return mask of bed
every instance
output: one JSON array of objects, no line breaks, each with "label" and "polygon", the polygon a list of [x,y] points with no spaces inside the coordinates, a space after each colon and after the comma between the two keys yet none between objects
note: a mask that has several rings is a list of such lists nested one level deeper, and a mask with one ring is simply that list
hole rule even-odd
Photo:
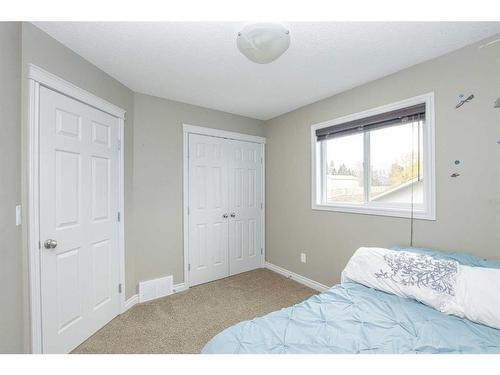
[{"label": "bed", "polygon": [[[404,298],[366,287],[355,282],[345,282],[294,306],[248,321],[241,322],[221,332],[205,345],[202,353],[245,353],[252,354],[277,353],[466,353],[500,353],[500,330],[451,315],[445,314],[412,299]],[[440,258],[454,259],[462,264],[478,267],[500,268],[500,261],[489,261],[465,254],[436,252],[426,249],[404,248],[409,251],[424,253]]]}]

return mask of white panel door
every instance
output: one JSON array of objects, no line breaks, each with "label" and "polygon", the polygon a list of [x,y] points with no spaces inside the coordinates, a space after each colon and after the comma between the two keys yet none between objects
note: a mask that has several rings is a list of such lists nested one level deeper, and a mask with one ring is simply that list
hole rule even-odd
[{"label": "white panel door", "polygon": [[[85,340],[119,313],[119,296],[118,291],[119,275],[118,230],[117,216],[119,191],[118,181],[119,165],[118,137],[119,123],[117,118],[43,87],[40,90],[40,207],[41,273],[42,347],[43,353],[67,353]],[[55,247],[50,247],[50,240],[58,241]]]},{"label": "white panel door", "polygon": [[231,275],[262,267],[262,203],[263,199],[262,192],[262,145],[257,143],[229,140],[228,182],[229,190],[229,241],[230,271]]},{"label": "white panel door", "polygon": [[189,192],[188,203],[189,211],[189,233],[188,237],[189,253],[189,282],[191,286],[226,277],[229,273],[228,254],[228,226],[227,209],[228,205],[227,186],[227,146],[226,139],[194,134],[189,134],[188,154]]}]

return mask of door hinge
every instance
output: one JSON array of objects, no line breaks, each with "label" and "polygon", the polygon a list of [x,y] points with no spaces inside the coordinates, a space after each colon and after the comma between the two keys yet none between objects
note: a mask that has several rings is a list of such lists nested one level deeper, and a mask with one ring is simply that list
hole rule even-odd
[{"label": "door hinge", "polygon": [[41,241],[39,241],[38,246],[39,244],[39,249],[41,249]]},{"label": "door hinge", "polygon": [[117,145],[118,151],[121,151],[121,141],[119,138]]},{"label": "door hinge", "polygon": [[187,215],[191,214],[190,213],[190,210],[188,206],[187,208]]},{"label": "door hinge", "polygon": [[188,264],[188,272],[190,272],[190,264]]},{"label": "door hinge", "polygon": [[121,214],[119,211],[117,214],[117,221],[120,222],[121,220]]},{"label": "door hinge", "polygon": [[118,291],[121,295],[122,291],[122,286],[121,282],[118,286]]},{"label": "door hinge", "polygon": [[262,201],[260,205],[261,209],[263,209],[263,205]]},{"label": "door hinge", "polygon": [[263,248],[261,246],[261,256],[263,253]]},{"label": "door hinge", "polygon": [[261,164],[263,164],[263,157],[261,157]]}]

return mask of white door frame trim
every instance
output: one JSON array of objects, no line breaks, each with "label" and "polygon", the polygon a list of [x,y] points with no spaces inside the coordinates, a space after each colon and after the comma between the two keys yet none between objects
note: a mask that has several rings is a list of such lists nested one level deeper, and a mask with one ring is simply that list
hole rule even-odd
[{"label": "white door frame trim", "polygon": [[262,257],[261,266],[265,267],[266,250],[265,247],[265,162],[265,148],[266,138],[262,137],[210,128],[191,125],[183,123],[183,128],[183,241],[184,263],[184,279],[183,283],[186,289],[190,287],[188,266],[189,262],[189,252],[188,239],[189,235],[188,226],[189,220],[188,216],[189,196],[188,191],[189,187],[188,182],[188,138],[189,134],[197,134],[236,140],[256,143],[261,144],[262,152],[262,201],[263,205],[262,210]]},{"label": "white door frame trim", "polygon": [[41,289],[40,249],[41,243],[39,228],[39,94],[41,86],[46,87],[105,112],[119,119],[120,154],[119,159],[119,209],[120,215],[118,243],[120,257],[119,262],[119,275],[122,291],[120,298],[120,314],[125,310],[125,263],[124,240],[124,120],[126,111],[78,87],[67,81],[32,64],[28,64],[29,96],[29,104],[27,142],[27,168],[28,174],[27,178],[28,202],[27,219],[29,278],[30,324],[31,352],[35,354],[43,353],[42,342]]}]

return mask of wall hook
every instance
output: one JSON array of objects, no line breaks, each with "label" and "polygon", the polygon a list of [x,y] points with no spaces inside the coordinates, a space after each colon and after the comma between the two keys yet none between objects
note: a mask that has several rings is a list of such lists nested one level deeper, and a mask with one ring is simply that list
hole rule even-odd
[{"label": "wall hook", "polygon": [[[474,98],[474,95],[472,94],[465,99],[461,99],[458,104],[457,102],[456,108],[458,109],[464,104],[470,101]],[[459,98],[463,98],[463,95],[460,95]]]}]

